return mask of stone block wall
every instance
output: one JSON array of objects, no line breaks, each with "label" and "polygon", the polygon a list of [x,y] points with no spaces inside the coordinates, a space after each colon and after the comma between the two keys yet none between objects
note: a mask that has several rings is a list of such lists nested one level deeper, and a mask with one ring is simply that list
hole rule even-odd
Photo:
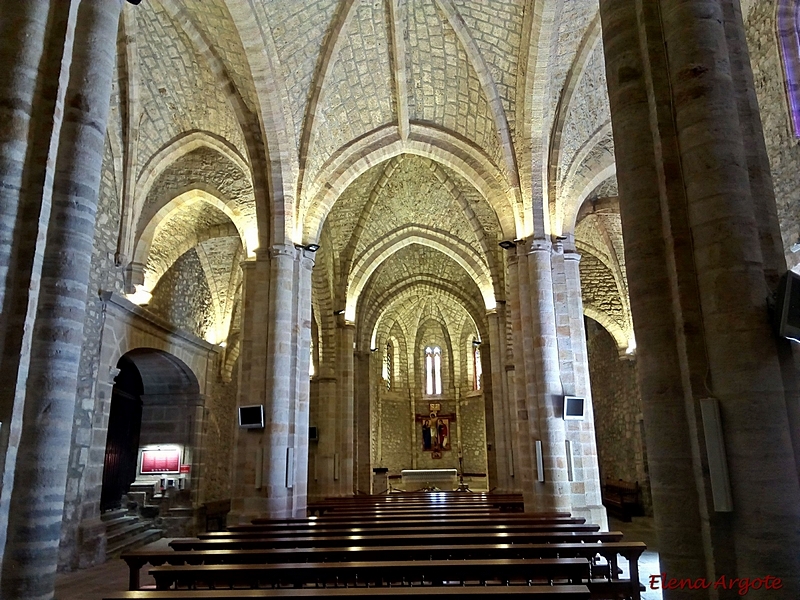
[{"label": "stone block wall", "polygon": [[411,468],[412,462],[412,424],[411,405],[408,397],[398,394],[386,394],[380,398],[380,436],[378,441],[379,449],[377,466],[388,468],[390,474],[399,474],[401,470]]},{"label": "stone block wall", "polygon": [[[486,413],[483,395],[478,394],[462,398],[460,402],[460,429],[463,458],[463,472],[480,473],[488,473],[487,456],[486,423],[485,417]],[[455,440],[454,451],[457,457],[457,440]]]},{"label": "stone block wall", "polygon": [[234,445],[234,433],[237,425],[236,414],[238,387],[238,362],[234,367],[232,381],[226,382],[219,380],[215,381],[209,393],[205,398],[204,441],[205,447],[200,459],[200,465],[204,474],[202,496],[203,502],[230,498],[231,488],[232,449]]},{"label": "stone block wall", "polygon": [[647,514],[652,514],[646,456],[646,450],[643,439],[642,402],[637,381],[637,369],[635,360],[620,359],[613,339],[609,333],[593,320],[586,318],[586,325],[590,375],[592,390],[597,447],[601,481],[621,479],[631,482],[638,481],[642,489],[642,501]]},{"label": "stone block wall", "polygon": [[789,268],[796,268],[800,263],[800,252],[792,252],[790,248],[800,240],[800,177],[796,166],[800,163],[800,139],[796,138],[792,129],[781,54],[778,43],[776,18],[776,0],[765,0],[751,3],[749,15],[746,19],[745,26],[755,85],[770,164],[782,237]]},{"label": "stone block wall", "polygon": [[214,311],[210,288],[195,250],[190,250],[180,257],[158,282],[148,307],[151,312],[180,328],[202,338],[214,322]]}]

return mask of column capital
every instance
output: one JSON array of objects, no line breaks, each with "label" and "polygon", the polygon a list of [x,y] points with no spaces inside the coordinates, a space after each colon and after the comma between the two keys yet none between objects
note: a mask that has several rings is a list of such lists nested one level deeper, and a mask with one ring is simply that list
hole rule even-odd
[{"label": "column capital", "polygon": [[259,247],[254,250],[254,256],[249,258],[245,262],[249,262],[268,261],[271,256],[271,249],[266,247]]},{"label": "column capital", "polygon": [[582,259],[582,255],[578,252],[574,250],[565,250],[563,256],[565,261],[573,261],[578,262]]},{"label": "column capital", "polygon": [[355,329],[355,323],[351,321],[345,319],[344,314],[336,315],[336,324],[337,328],[349,329]]},{"label": "column capital", "polygon": [[275,244],[269,248],[269,253],[270,257],[287,256],[287,257],[296,258],[298,253],[294,245],[290,244]]},{"label": "column capital", "polygon": [[553,245],[551,241],[545,238],[532,238],[529,243],[527,251],[527,254],[531,254],[543,252],[551,252],[553,249]]}]

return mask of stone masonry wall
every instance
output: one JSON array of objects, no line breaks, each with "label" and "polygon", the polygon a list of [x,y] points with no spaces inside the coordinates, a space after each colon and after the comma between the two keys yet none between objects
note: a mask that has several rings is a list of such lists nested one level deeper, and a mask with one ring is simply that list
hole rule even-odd
[{"label": "stone masonry wall", "polygon": [[789,248],[800,240],[800,178],[797,167],[800,162],[800,144],[792,129],[785,85],[785,75],[778,43],[776,20],[776,0],[765,0],[753,3],[745,25],[755,84],[773,180],[782,237],[789,268],[796,267],[800,262],[800,253],[792,253]]},{"label": "stone masonry wall", "polygon": [[411,457],[412,449],[410,403],[407,396],[396,394],[388,394],[380,398],[381,433],[380,446],[380,458],[377,466],[389,468],[389,474],[399,474],[401,470],[411,468]]},{"label": "stone masonry wall", "polygon": [[204,439],[205,445],[202,462],[204,475],[202,495],[205,502],[231,497],[231,472],[236,422],[236,410],[238,390],[238,361],[234,367],[231,381],[227,382],[217,379],[205,400],[206,415],[204,421]]},{"label": "stone masonry wall", "polygon": [[194,249],[187,252],[180,258],[175,263],[159,281],[154,291],[148,309],[158,316],[181,328],[202,338],[214,321],[214,313],[211,292],[199,259]]},{"label": "stone masonry wall", "polygon": [[642,498],[645,511],[652,515],[646,459],[646,450],[643,443],[642,410],[640,393],[637,382],[636,361],[620,359],[613,339],[609,333],[593,320],[587,318],[587,340],[589,364],[601,481],[621,479],[631,482],[638,481],[642,489]]}]

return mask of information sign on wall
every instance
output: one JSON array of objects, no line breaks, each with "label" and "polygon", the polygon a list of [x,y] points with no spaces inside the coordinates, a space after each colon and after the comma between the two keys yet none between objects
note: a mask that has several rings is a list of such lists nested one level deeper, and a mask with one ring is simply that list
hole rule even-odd
[{"label": "information sign on wall", "polygon": [[180,449],[160,449],[158,450],[146,450],[142,451],[142,455],[140,473],[145,474],[176,473],[180,473]]}]

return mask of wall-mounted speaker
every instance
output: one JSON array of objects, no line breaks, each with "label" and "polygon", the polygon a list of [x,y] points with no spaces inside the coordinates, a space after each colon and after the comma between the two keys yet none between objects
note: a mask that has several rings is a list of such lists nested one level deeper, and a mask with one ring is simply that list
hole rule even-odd
[{"label": "wall-mounted speaker", "polygon": [[733,505],[729,475],[718,400],[714,398],[700,399],[700,404],[708,463],[714,508],[715,512],[733,512]]},{"label": "wall-mounted speaker", "polygon": [[537,469],[537,482],[544,482],[545,480],[544,468],[543,459],[543,445],[541,440],[536,440],[535,443],[536,463]]}]

